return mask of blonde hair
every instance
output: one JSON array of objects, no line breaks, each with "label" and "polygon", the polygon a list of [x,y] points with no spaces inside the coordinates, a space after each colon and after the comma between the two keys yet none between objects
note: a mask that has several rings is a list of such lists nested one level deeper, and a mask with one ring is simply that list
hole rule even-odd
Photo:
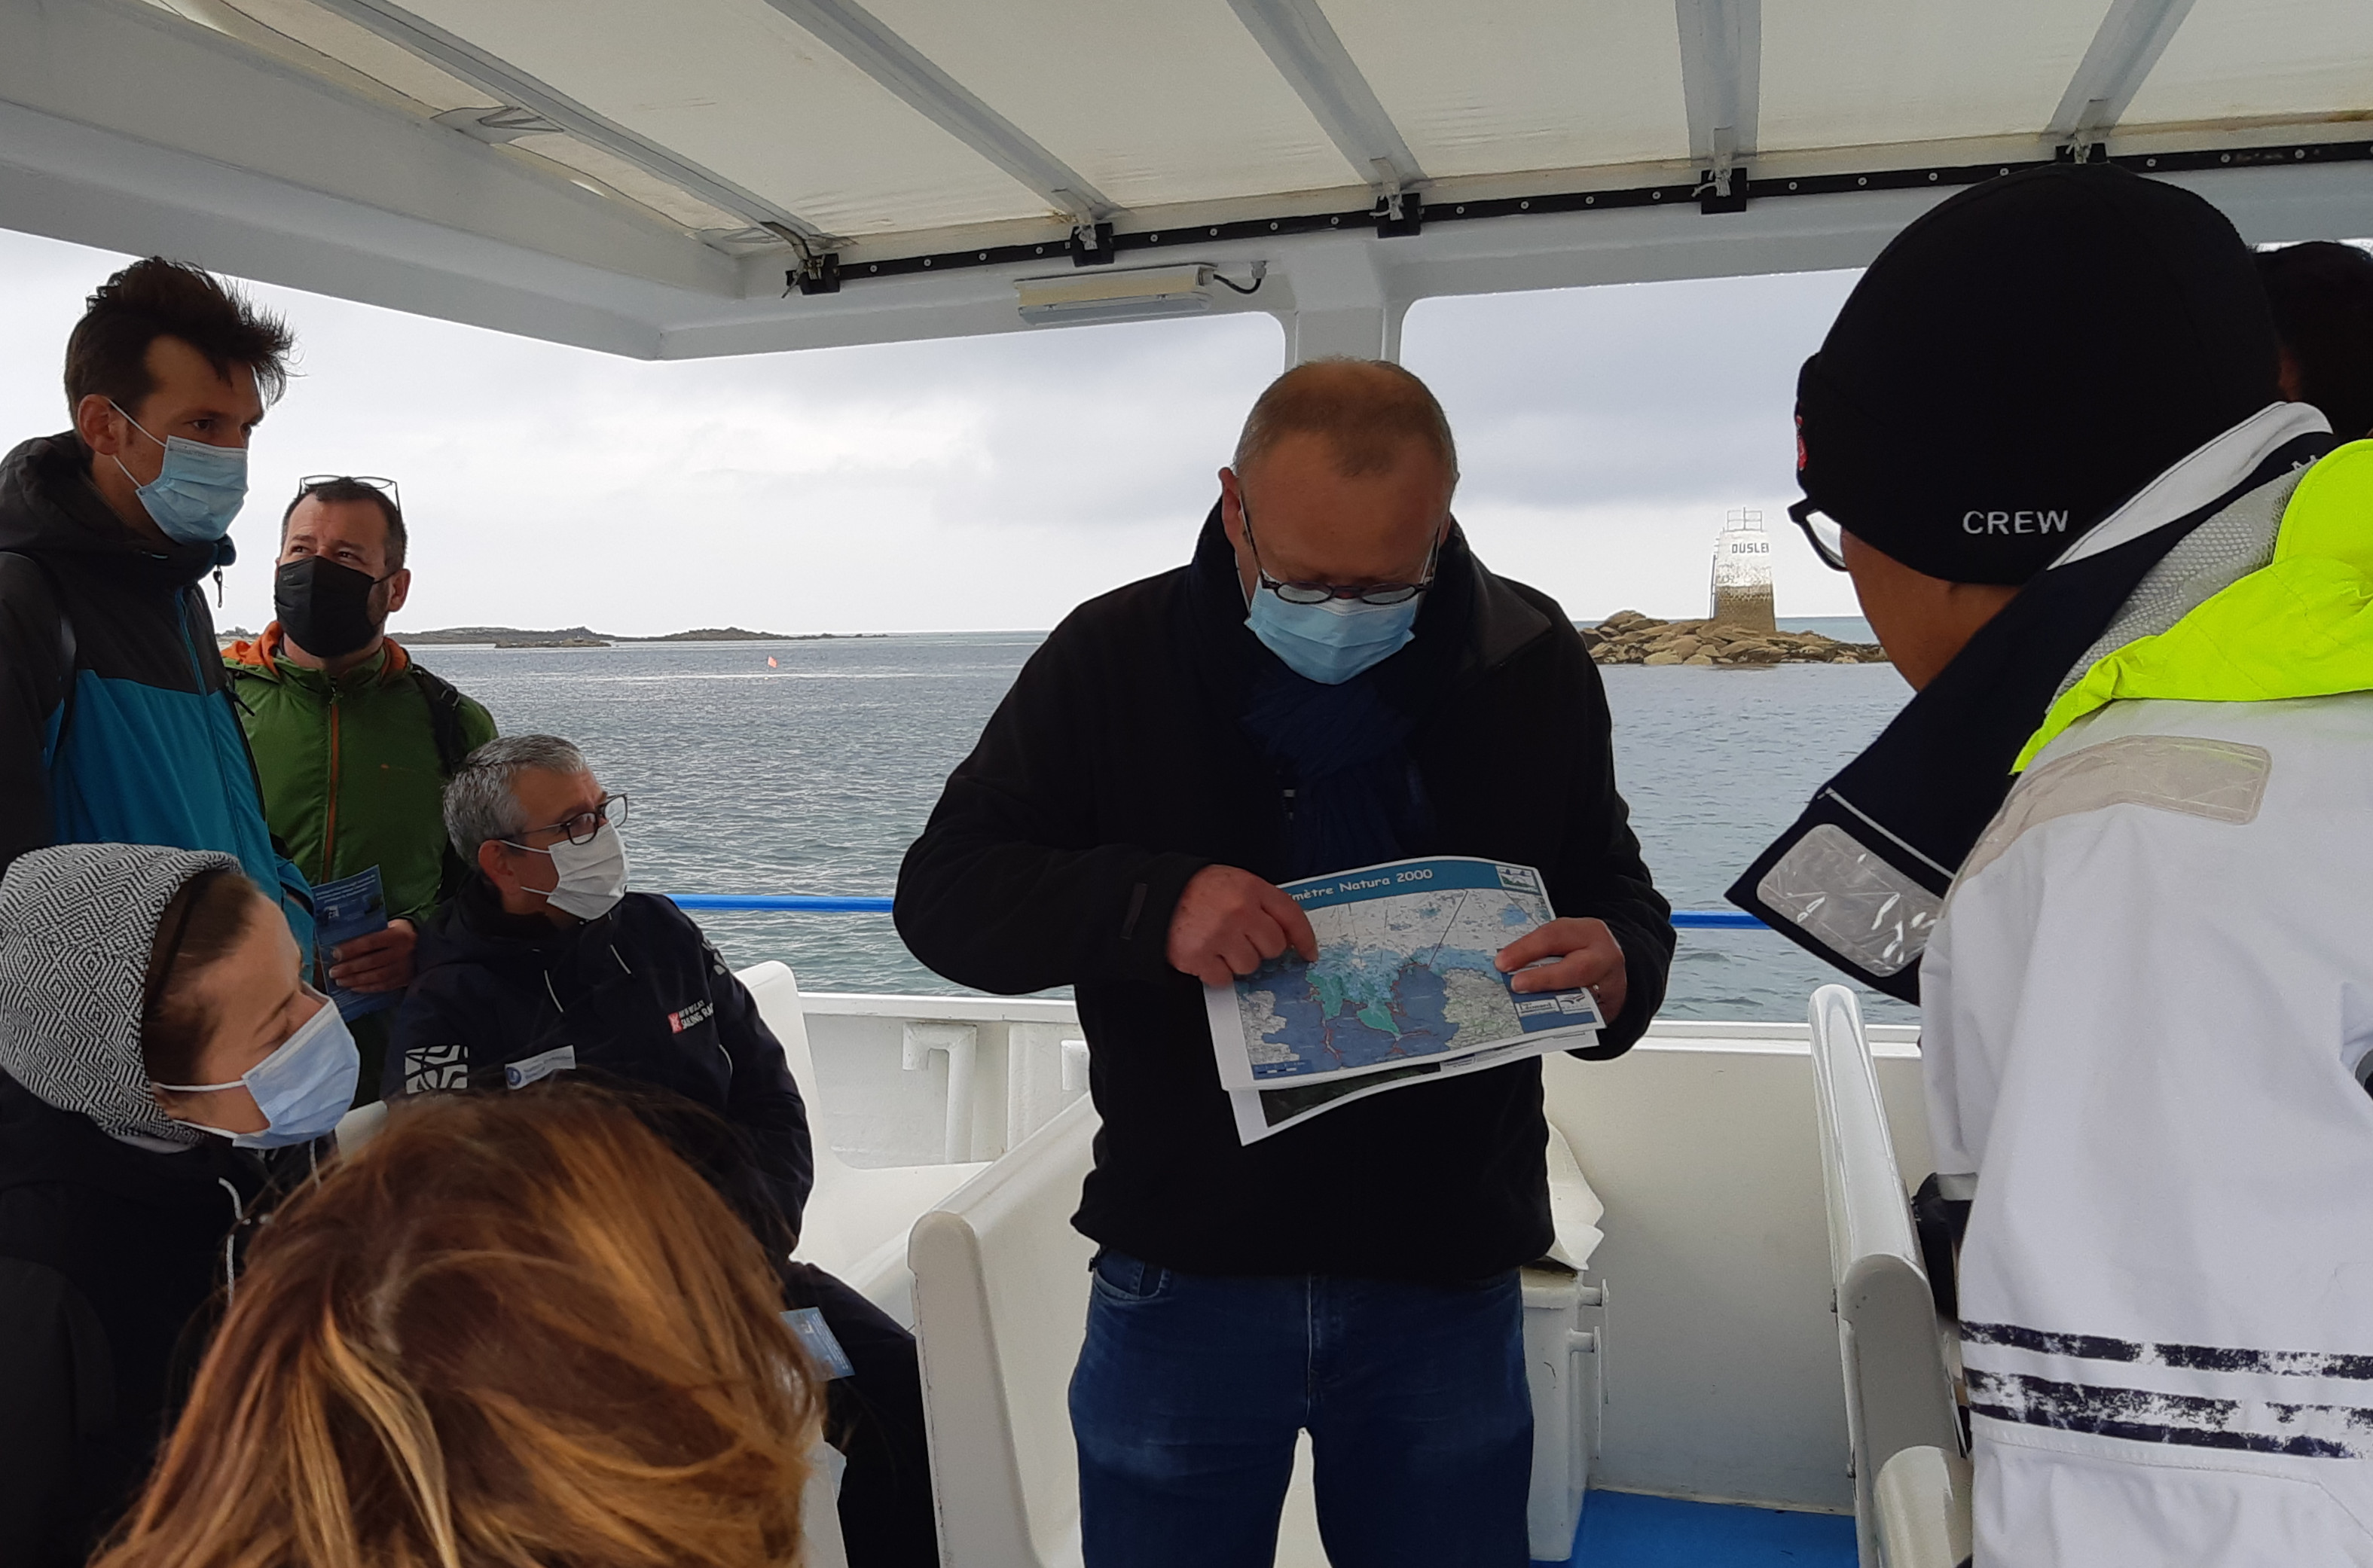
[{"label": "blonde hair", "polygon": [[557,1080],[499,1097],[439,1096],[395,1109],[384,1132],[264,1225],[184,1414],[135,1510],[93,1568],[743,1568],[793,1562],[800,1550],[800,1498],[822,1408],[816,1375],[782,1322],[779,1281],[754,1239],[706,1184],[604,1091]]}]

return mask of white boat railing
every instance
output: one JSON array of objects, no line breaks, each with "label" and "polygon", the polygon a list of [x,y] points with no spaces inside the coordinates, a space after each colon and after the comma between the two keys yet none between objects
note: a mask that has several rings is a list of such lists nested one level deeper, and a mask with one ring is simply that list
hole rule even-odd
[{"label": "white boat railing", "polygon": [[[1820,1129],[1805,1095],[1814,1077],[1812,1033],[1806,1023],[1659,1021],[1633,1051],[1612,1062],[1544,1061],[1545,1108],[1605,1218],[1558,1215],[1559,1233],[1599,1230],[1566,1323],[1528,1312],[1528,1350],[1563,1386],[1544,1404],[1572,1412],[1565,1449],[1547,1469],[1626,1490],[1847,1513],[1857,1502],[1841,1381]],[[820,1241],[835,1225],[848,1232],[832,1259],[806,1250],[911,1325],[916,1319],[906,1238],[920,1214],[961,1201],[966,1183],[1085,1098],[1074,1005],[1057,998],[797,993],[786,970],[768,964],[745,972],[809,1092],[821,1169],[810,1233]],[[1908,1196],[1902,1181],[1928,1172],[1915,1028],[1879,1025],[1864,1029],[1879,1105],[1900,1167],[1891,1202],[1900,1213]],[[970,1026],[971,1070],[957,1074],[945,1049],[907,1050],[912,1028]],[[1537,1527],[1553,1535],[1572,1504],[1543,1484]],[[969,1161],[947,1161],[951,1122],[970,1132]],[[1077,1187],[1048,1200],[1068,1217]],[[888,1189],[906,1182],[916,1192],[894,1204]],[[1061,1534],[1032,1549],[1061,1554]]]},{"label": "white boat railing", "polygon": [[[1808,1023],[1848,1432],[1855,1484],[1862,1568],[1882,1568],[1877,1498],[1879,1478],[1900,1453],[1924,1447],[1957,1462],[1962,1456],[1962,1435],[1930,1285],[1923,1265],[1871,1054],[1855,999],[1849,988],[1832,984],[1817,989],[1808,1002]],[[1914,1477],[1899,1476],[1900,1488],[1911,1488]]]}]

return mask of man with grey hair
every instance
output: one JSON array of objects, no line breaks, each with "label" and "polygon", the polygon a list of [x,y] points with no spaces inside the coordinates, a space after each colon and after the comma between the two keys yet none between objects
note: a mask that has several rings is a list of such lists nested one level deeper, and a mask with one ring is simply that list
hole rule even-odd
[{"label": "man with grey hair", "polygon": [[719,1114],[742,1132],[794,1233],[813,1178],[807,1113],[780,1047],[748,993],[691,919],[662,897],[626,891],[627,861],[618,830],[626,821],[627,796],[605,792],[575,746],[555,736],[523,735],[496,738],[472,751],[445,789],[444,810],[449,838],[473,875],[420,935],[416,978],[392,1026],[382,1086],[387,1099],[445,1090],[518,1088],[556,1073],[589,1067],[672,1090]]},{"label": "man with grey hair", "polygon": [[[625,890],[625,796],[605,793],[576,747],[554,736],[525,735],[495,739],[473,751],[446,788],[443,809],[454,850],[475,872],[420,936],[420,973],[396,1018],[385,1084],[387,1098],[458,1089],[512,1090],[558,1072],[592,1069],[679,1094],[730,1123],[795,1238],[813,1179],[807,1113],[780,1047],[749,993],[693,922],[665,898]],[[836,1506],[850,1568],[931,1568],[939,1562],[915,1345],[912,1337],[850,1287],[811,1265],[775,1256],[790,1308],[813,1309],[848,1363],[828,1393],[827,1437],[848,1458]],[[741,1176],[705,1154],[693,1162],[741,1208]]]},{"label": "man with grey hair", "polygon": [[1203,995],[1288,951],[1315,957],[1313,925],[1277,883],[1418,856],[1469,856],[1537,868],[1561,915],[1496,955],[1516,993],[1590,987],[1610,1022],[1587,1057],[1617,1055],[1641,1035],[1660,1001],[1674,938],[1615,789],[1605,694],[1572,623],[1549,597],[1488,572],[1448,511],[1458,471],[1448,421],[1421,381],[1396,365],[1336,360],[1289,370],[1256,403],[1190,563],[1081,606],[1034,654],[901,868],[894,915],[910,949],[953,981],[999,993],[1074,985],[1103,1125],[1075,1225],[1099,1244],[1085,1342],[1070,1391],[1089,1568],[1246,1568],[1271,1561],[1299,1430],[1313,1434],[1319,1520],[1332,1561],[1369,1568],[1525,1563],[1531,1435],[1517,1271],[1551,1247],[1539,1060],[1412,1084],[1245,1143],[1217,1074]]}]

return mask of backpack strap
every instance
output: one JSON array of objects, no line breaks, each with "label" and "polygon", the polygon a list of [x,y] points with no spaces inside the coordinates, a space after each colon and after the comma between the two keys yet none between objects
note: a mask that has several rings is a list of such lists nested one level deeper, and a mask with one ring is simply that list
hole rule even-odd
[{"label": "backpack strap", "polygon": [[60,663],[60,701],[62,712],[57,735],[51,750],[51,761],[62,750],[74,715],[77,686],[78,644],[63,587],[52,566],[40,556],[26,552],[9,551],[1,552],[28,562],[41,575],[53,598],[58,618],[58,648]]},{"label": "backpack strap", "polygon": [[[415,661],[409,663],[408,671],[427,704],[433,742],[438,752],[440,770],[448,783],[457,773],[469,750],[462,727],[462,695],[456,688]],[[440,904],[457,896],[474,869],[463,862],[448,839],[443,847],[438,899]]]},{"label": "backpack strap", "polygon": [[438,755],[440,770],[449,782],[458,772],[468,751],[462,727],[462,695],[457,689],[414,660],[408,669],[427,703],[433,740]]}]

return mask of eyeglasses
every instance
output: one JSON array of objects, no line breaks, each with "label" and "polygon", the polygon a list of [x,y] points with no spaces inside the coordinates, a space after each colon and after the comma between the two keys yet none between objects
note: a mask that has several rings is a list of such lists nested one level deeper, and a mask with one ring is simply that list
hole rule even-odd
[{"label": "eyeglasses", "polygon": [[1316,605],[1337,599],[1354,599],[1369,605],[1388,606],[1407,603],[1425,591],[1432,582],[1443,536],[1438,531],[1429,552],[1421,581],[1411,583],[1386,583],[1362,587],[1310,582],[1282,582],[1269,576],[1260,564],[1249,505],[1240,496],[1239,510],[1243,519],[1246,544],[1254,558],[1258,586],[1271,590],[1286,602],[1300,605]]},{"label": "eyeglasses", "polygon": [[334,474],[315,474],[300,479],[298,499],[301,499],[321,488],[340,484],[359,484],[375,489],[384,494],[399,514],[403,511],[398,482],[388,477]]},{"label": "eyeglasses", "polygon": [[[547,831],[561,831],[572,844],[584,845],[591,842],[605,823],[614,829],[623,826],[628,818],[629,798],[626,795],[607,796],[593,810],[580,813],[563,821],[520,830],[519,838]],[[510,840],[517,847],[529,847]]]},{"label": "eyeglasses", "polygon": [[1787,509],[1788,515],[1805,535],[1817,555],[1825,565],[1835,571],[1844,572],[1848,569],[1842,552],[1842,528],[1835,520],[1820,511],[1808,497],[1791,505]]}]

